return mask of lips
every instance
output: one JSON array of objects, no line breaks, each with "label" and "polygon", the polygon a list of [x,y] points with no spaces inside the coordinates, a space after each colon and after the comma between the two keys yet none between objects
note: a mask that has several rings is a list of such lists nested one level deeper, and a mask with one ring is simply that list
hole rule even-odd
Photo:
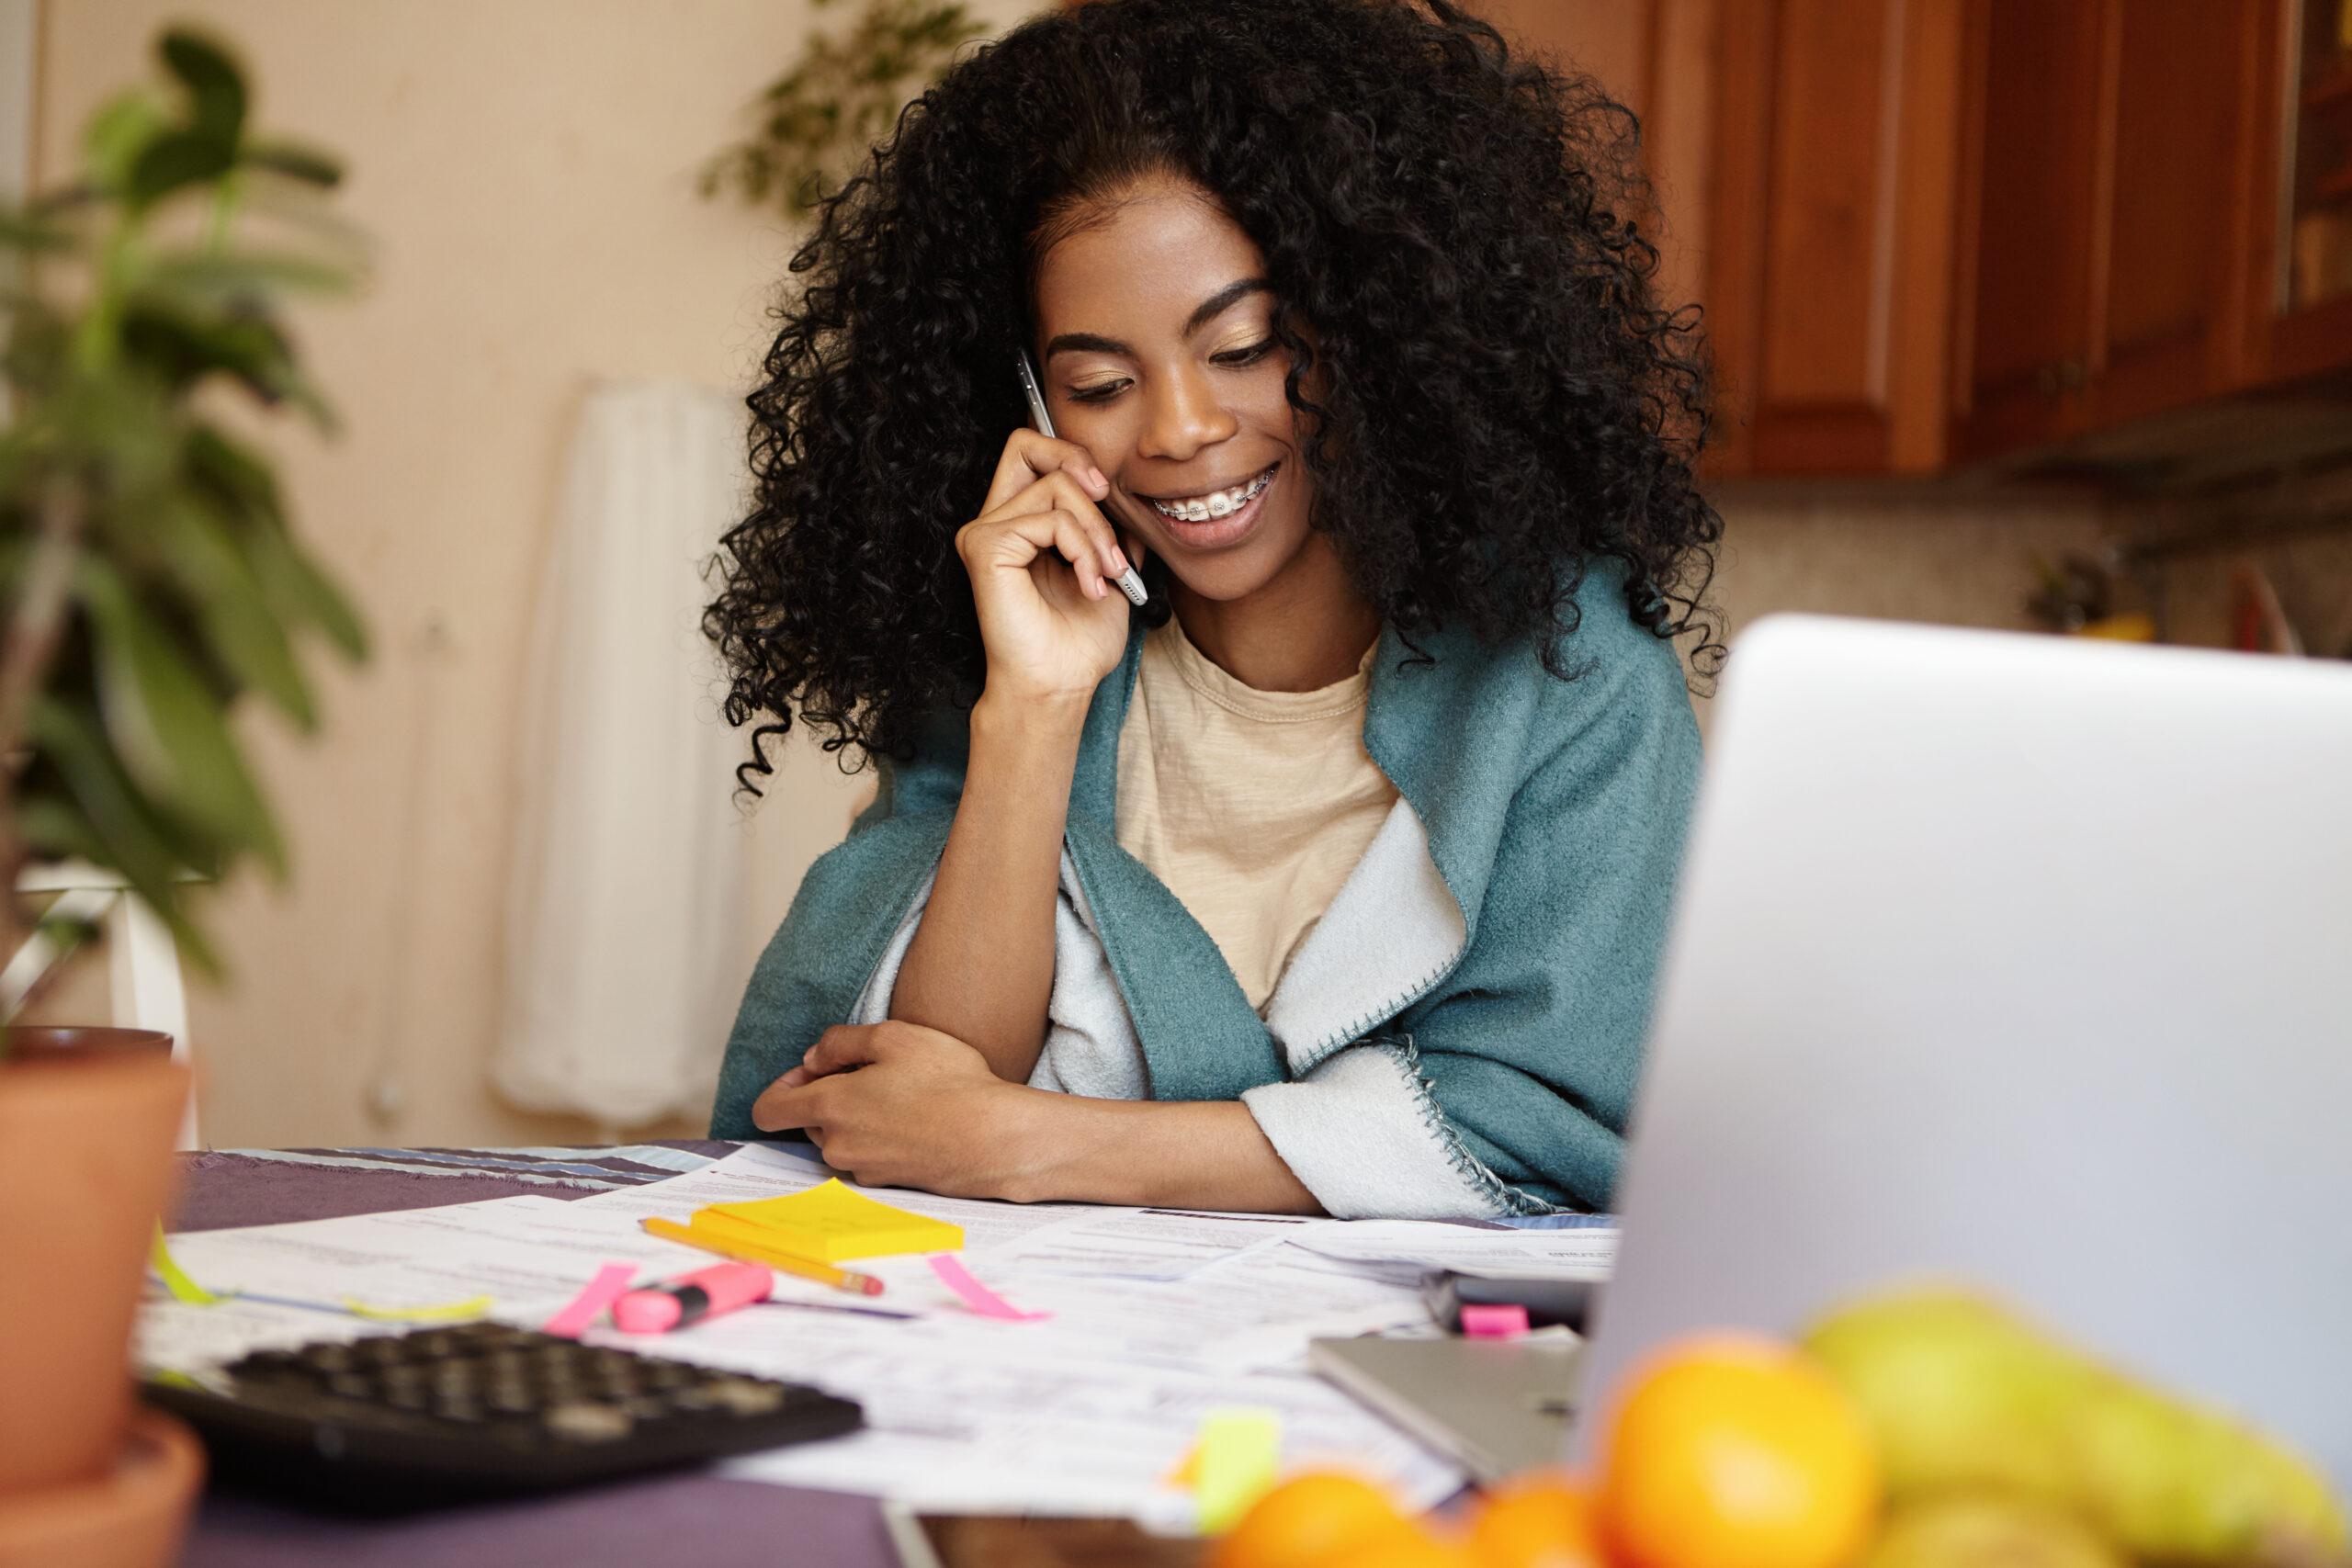
[{"label": "lips", "polygon": [[1242,480],[1193,496],[1175,499],[1148,497],[1156,510],[1177,520],[1197,522],[1226,516],[1246,504],[1271,478],[1277,465],[1271,465]]},{"label": "lips", "polygon": [[1152,519],[1171,543],[1182,548],[1201,550],[1215,549],[1234,545],[1250,534],[1272,492],[1281,481],[1283,465],[1278,464],[1256,493],[1239,508],[1225,516],[1194,521],[1172,517],[1147,502]]}]

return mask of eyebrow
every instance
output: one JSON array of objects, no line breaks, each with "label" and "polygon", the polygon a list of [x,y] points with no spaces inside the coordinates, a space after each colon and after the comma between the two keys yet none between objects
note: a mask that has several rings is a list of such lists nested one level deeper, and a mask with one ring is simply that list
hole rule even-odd
[{"label": "eyebrow", "polygon": [[[1245,297],[1261,292],[1272,292],[1272,283],[1261,276],[1234,281],[1202,301],[1188,317],[1182,328],[1182,335],[1189,336]],[[1072,333],[1055,335],[1045,347],[1047,359],[1063,351],[1091,352],[1138,357],[1131,345],[1119,340],[1091,333]]]}]

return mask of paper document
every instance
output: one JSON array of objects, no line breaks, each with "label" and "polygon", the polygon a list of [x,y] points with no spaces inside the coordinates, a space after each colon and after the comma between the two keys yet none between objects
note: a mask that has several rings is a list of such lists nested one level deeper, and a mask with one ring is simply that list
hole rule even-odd
[{"label": "paper document", "polygon": [[1296,1245],[1329,1258],[1406,1262],[1476,1276],[1602,1281],[1611,1277],[1620,1235],[1614,1227],[1541,1230],[1445,1224],[1416,1221],[1358,1221],[1329,1223],[1295,1236]]},{"label": "paper document", "polygon": [[1014,1245],[1012,1255],[1024,1267],[1068,1274],[1120,1276],[1146,1280],[1180,1280],[1217,1263],[1275,1247],[1326,1222],[1302,1216],[1205,1213],[1163,1210],[1113,1211],[1034,1234]]}]

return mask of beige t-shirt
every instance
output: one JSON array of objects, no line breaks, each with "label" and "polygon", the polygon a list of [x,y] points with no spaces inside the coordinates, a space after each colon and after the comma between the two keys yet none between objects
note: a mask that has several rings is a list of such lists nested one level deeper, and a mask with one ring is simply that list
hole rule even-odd
[{"label": "beige t-shirt", "polygon": [[1290,961],[1377,832],[1398,795],[1363,748],[1362,737],[1374,642],[1351,677],[1312,693],[1262,692],[1241,683],[1199,651],[1173,619],[1146,636],[1135,693],[1119,738],[1115,807],[1119,843],[1166,884],[1216,942],[1252,1007],[1262,1010]]}]

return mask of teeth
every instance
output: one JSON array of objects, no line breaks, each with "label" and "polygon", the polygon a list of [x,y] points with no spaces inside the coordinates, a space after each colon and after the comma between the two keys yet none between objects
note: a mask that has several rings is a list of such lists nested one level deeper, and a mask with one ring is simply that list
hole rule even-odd
[{"label": "teeth", "polygon": [[1170,502],[1155,501],[1151,503],[1164,514],[1178,520],[1196,522],[1228,516],[1247,504],[1270,480],[1273,471],[1270,468],[1244,485],[1203,496]]}]

